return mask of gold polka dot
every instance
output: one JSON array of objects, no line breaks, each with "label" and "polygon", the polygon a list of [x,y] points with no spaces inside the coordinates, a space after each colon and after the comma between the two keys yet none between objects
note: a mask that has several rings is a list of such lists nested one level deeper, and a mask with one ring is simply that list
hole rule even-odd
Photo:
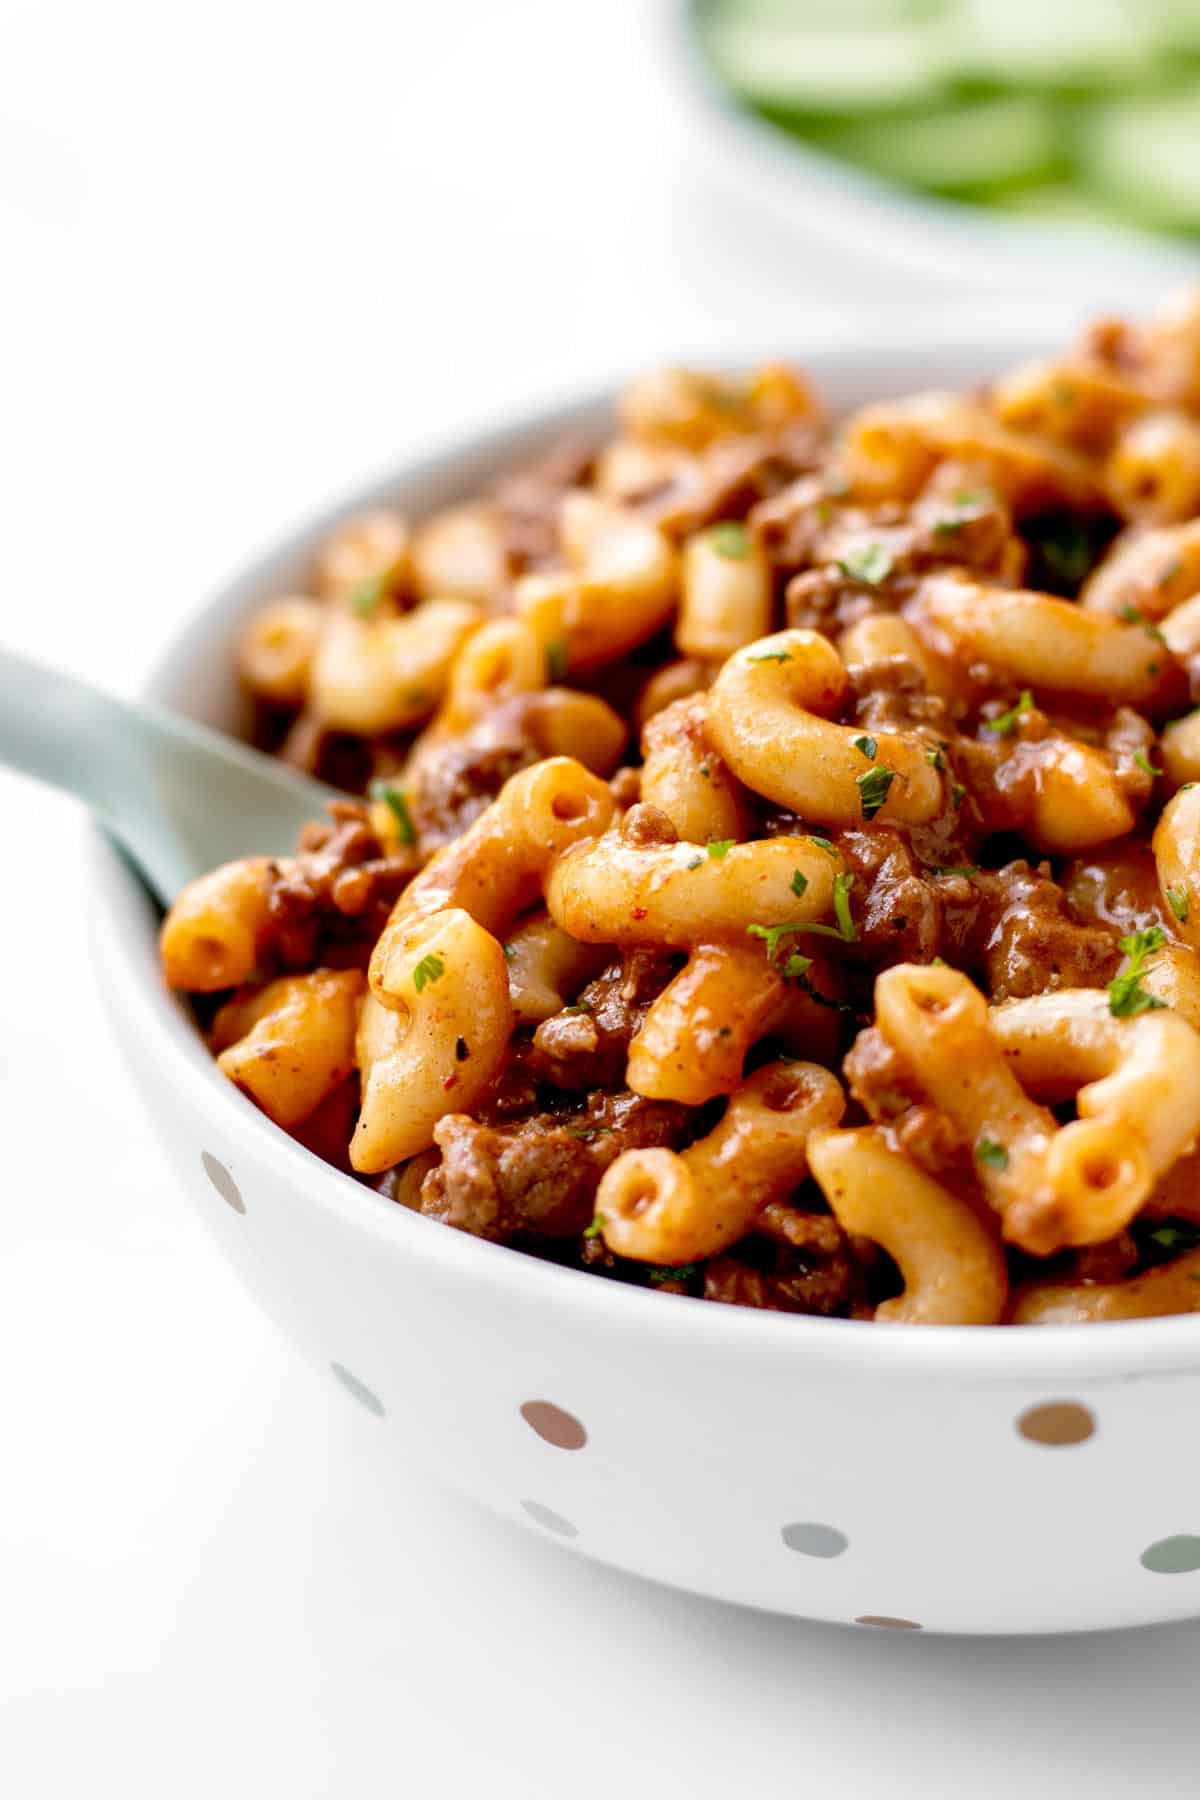
[{"label": "gold polka dot", "polygon": [[203,1168],[215,1190],[232,1209],[241,1214],[245,1214],[246,1208],[239,1189],[226,1167],[215,1157],[205,1150],[201,1158]]},{"label": "gold polka dot", "polygon": [[1020,1415],[1016,1422],[1018,1432],[1029,1441],[1048,1446],[1068,1446],[1084,1442],[1095,1434],[1097,1427],[1095,1418],[1087,1407],[1072,1401],[1056,1401],[1035,1406]]},{"label": "gold polka dot", "polygon": [[521,1415],[534,1432],[547,1443],[565,1450],[579,1450],[587,1443],[587,1433],[585,1427],[575,1416],[553,1403],[543,1400],[532,1400],[524,1403],[520,1408]]}]

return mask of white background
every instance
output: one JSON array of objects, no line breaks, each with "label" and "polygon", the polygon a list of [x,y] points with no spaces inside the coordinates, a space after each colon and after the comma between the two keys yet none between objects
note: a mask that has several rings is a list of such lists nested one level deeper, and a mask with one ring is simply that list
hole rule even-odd
[{"label": "white background", "polygon": [[[18,1800],[96,1793],[141,1797],[510,1796],[922,1795],[1195,1795],[1200,1782],[1200,1625],[1081,1640],[956,1642],[810,1627],[698,1601],[590,1566],[411,1477],[381,1484],[370,1418],[312,1375],[261,1320],[173,1192],[90,990],[77,814],[68,802],[0,776],[0,1109],[0,1784]],[[708,340],[802,342],[806,319],[835,309],[843,331],[905,294],[876,243],[831,257],[710,179],[712,144],[663,77],[662,9],[650,0],[205,1],[0,0],[0,603],[3,639],[122,688],[133,687],[181,618],[236,563],[338,489],[421,446],[594,374]]]}]

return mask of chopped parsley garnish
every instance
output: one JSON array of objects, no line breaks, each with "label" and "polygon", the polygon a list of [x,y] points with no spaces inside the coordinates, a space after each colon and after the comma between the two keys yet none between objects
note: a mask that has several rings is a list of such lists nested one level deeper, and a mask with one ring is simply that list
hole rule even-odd
[{"label": "chopped parsley garnish", "polygon": [[651,1266],[648,1270],[648,1279],[651,1285],[660,1286],[675,1282],[683,1282],[694,1276],[698,1271],[698,1265],[693,1263],[676,1266],[665,1265]]},{"label": "chopped parsley garnish", "polygon": [[706,845],[707,855],[714,860],[722,861],[738,840],[730,839],[728,840],[712,840]]},{"label": "chopped parsley garnish", "polygon": [[978,865],[944,865],[934,867],[933,872],[936,876],[953,877],[959,876],[968,877],[981,873]]},{"label": "chopped parsley garnish", "polygon": [[752,923],[747,928],[748,935],[761,938],[766,943],[768,960],[773,963],[776,959],[781,940],[786,936],[810,929],[805,924],[800,922],[792,924],[783,924],[768,927],[760,924]]},{"label": "chopped parsley garnish", "polygon": [[791,882],[791,890],[796,897],[802,897],[808,887],[808,880],[801,870],[795,868]]},{"label": "chopped parsley garnish", "polygon": [[786,980],[798,981],[805,976],[812,965],[812,959],[798,952],[790,954],[783,968],[783,975]]},{"label": "chopped parsley garnish", "polygon": [[856,785],[860,788],[862,815],[865,822],[873,819],[886,802],[889,791],[896,773],[885,765],[877,764],[868,771],[856,778]]},{"label": "chopped parsley garnish", "polygon": [[1119,939],[1119,947],[1127,960],[1127,966],[1108,983],[1109,1009],[1113,1017],[1123,1018],[1137,1016],[1144,1012],[1163,1008],[1165,1003],[1145,990],[1140,983],[1146,968],[1146,958],[1164,945],[1166,938],[1161,927],[1151,926]]},{"label": "chopped parsley garnish", "polygon": [[842,559],[837,559],[836,567],[848,578],[869,586],[877,586],[885,580],[893,567],[893,558],[882,544],[874,542]]},{"label": "chopped parsley garnish", "polygon": [[1135,606],[1131,604],[1124,604],[1120,610],[1119,617],[1125,623],[1141,626],[1152,638],[1159,642],[1166,642],[1164,634],[1156,624],[1150,620]]},{"label": "chopped parsley garnish", "polygon": [[836,856],[839,854],[835,846],[831,841],[824,837],[818,836],[810,836],[810,842],[831,856]]},{"label": "chopped parsley garnish", "polygon": [[357,585],[349,596],[349,604],[353,612],[361,617],[369,617],[375,610],[388,588],[388,573],[386,571],[366,579]]},{"label": "chopped parsley garnish", "polygon": [[596,1214],[589,1225],[585,1229],[582,1235],[589,1239],[601,1236],[605,1225],[607,1221],[604,1215]]},{"label": "chopped parsley garnish", "polygon": [[951,795],[952,805],[955,810],[959,809],[966,794],[966,787],[960,782],[954,780],[951,784]]},{"label": "chopped parsley garnish", "polygon": [[1000,735],[1007,735],[1016,730],[1020,719],[1032,711],[1034,703],[1031,691],[1027,689],[1022,691],[1016,704],[1007,711],[985,722],[988,729]]},{"label": "chopped parsley garnish", "polygon": [[1037,590],[1074,594],[1092,566],[1099,546],[1094,544],[1092,534],[1078,518],[1067,512],[1053,512],[1023,521],[1022,530],[1032,553],[1029,585]]},{"label": "chopped parsley garnish", "polygon": [[422,992],[426,985],[435,982],[441,978],[444,973],[444,960],[434,953],[429,953],[416,964],[413,970],[414,987],[418,993]]},{"label": "chopped parsley garnish", "polygon": [[557,684],[564,681],[568,672],[569,660],[568,648],[565,640],[557,639],[546,645],[545,654],[548,675],[551,683]]},{"label": "chopped parsley garnish", "polygon": [[456,1040],[455,1050],[456,1060],[461,1062],[469,1059],[470,1052],[467,1040],[460,1035]]},{"label": "chopped parsley garnish", "polygon": [[962,490],[952,496],[953,511],[934,525],[934,537],[947,537],[956,535],[971,518],[977,515],[978,511],[994,504],[993,496],[983,490],[976,492]]},{"label": "chopped parsley garnish", "polygon": [[411,817],[406,796],[403,790],[382,779],[371,781],[369,789],[370,796],[385,803],[395,819],[400,843],[405,846],[413,846],[417,840],[417,833]]},{"label": "chopped parsley garnish", "polygon": [[1166,890],[1166,895],[1173,914],[1180,923],[1186,923],[1189,915],[1189,898],[1186,888],[1182,886],[1171,887]]},{"label": "chopped parsley garnish", "polygon": [[1190,1222],[1182,1222],[1178,1224],[1164,1224],[1149,1233],[1149,1241],[1167,1252],[1175,1252],[1182,1249],[1194,1249],[1200,1241],[1200,1228]]},{"label": "chopped parsley garnish", "polygon": [[1161,774],[1162,770],[1154,767],[1145,751],[1140,749],[1133,753],[1132,760],[1137,768],[1152,779]]},{"label": "chopped parsley garnish", "polygon": [[854,738],[854,745],[867,759],[874,762],[877,752],[877,741],[872,737],[864,735]]},{"label": "chopped parsley garnish", "polygon": [[944,772],[946,768],[946,762],[941,748],[930,748],[925,751],[925,761],[937,771]]},{"label": "chopped parsley garnish", "polygon": [[987,1167],[997,1170],[1003,1170],[1007,1168],[1009,1160],[1008,1152],[1002,1144],[991,1138],[984,1136],[979,1139],[974,1150],[977,1161]]},{"label": "chopped parsley garnish", "polygon": [[732,559],[742,559],[747,555],[751,547],[751,536],[745,525],[739,522],[731,521],[717,524],[710,533],[710,540],[714,549],[724,557]]},{"label": "chopped parsley garnish", "polygon": [[806,933],[830,937],[846,942],[855,942],[858,934],[849,906],[849,893],[854,881],[853,875],[842,872],[834,877],[833,902],[836,925],[807,921],[769,926],[754,923],[747,927],[748,934],[763,939],[767,947],[768,960],[775,963],[781,941],[785,936]]},{"label": "chopped parsley garnish", "polygon": [[854,875],[840,872],[834,877],[833,894],[834,910],[840,936],[847,942],[854,942],[858,934],[850,911],[849,900],[849,893],[854,881]]},{"label": "chopped parsley garnish", "polygon": [[780,664],[792,660],[791,652],[786,650],[777,650],[775,651],[767,651],[747,656],[747,660],[754,663],[767,663],[772,662]]}]

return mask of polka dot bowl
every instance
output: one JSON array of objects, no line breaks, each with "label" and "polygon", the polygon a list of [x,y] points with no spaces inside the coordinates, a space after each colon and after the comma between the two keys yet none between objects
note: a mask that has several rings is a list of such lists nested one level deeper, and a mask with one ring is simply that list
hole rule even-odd
[{"label": "polka dot bowl", "polygon": [[[90,849],[96,960],[116,1028],[180,1178],[248,1287],[362,1418],[371,1461],[424,1462],[455,1486],[560,1545],[666,1582],[749,1605],[881,1631],[1038,1632],[1133,1625],[1200,1613],[1200,1323],[1192,1317],[1085,1328],[925,1329],[780,1316],[621,1286],[477,1241],[399,1208],[319,1162],[275,1128],[217,1074],[183,1007],[164,991],[155,960],[156,911],[130,870],[98,833]],[[590,400],[494,435],[360,492],[237,580],[182,634],[151,687],[158,699],[233,730],[241,723],[227,659],[232,630],[258,599],[293,586],[319,538],[344,511],[392,500],[416,513],[470,490],[485,476],[562,430],[604,421],[605,403]],[[1050,326],[971,341],[936,321],[925,341],[798,354],[837,405],[924,386],[970,382],[1048,344]]]}]

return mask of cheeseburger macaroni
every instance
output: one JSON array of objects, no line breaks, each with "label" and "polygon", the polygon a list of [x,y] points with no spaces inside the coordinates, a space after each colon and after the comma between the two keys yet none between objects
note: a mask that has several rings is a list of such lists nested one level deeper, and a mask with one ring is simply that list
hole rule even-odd
[{"label": "cheeseburger macaroni", "polygon": [[357,1180],[442,1223],[611,1279],[783,1312],[929,1324],[1081,1322],[1200,1310],[1200,653],[1200,298],[1142,325],[1106,319],[1062,355],[1006,373],[975,394],[923,393],[830,422],[803,376],[778,364],[735,378],[673,369],[631,384],[607,443],[564,444],[430,519],[379,510],[347,520],[321,549],[303,591],[271,598],[245,628],[237,654],[264,745],[347,792],[288,858],[255,857],[209,873],[180,894],[161,930],[166,981],[191,995],[219,1068],[278,1126]]}]

